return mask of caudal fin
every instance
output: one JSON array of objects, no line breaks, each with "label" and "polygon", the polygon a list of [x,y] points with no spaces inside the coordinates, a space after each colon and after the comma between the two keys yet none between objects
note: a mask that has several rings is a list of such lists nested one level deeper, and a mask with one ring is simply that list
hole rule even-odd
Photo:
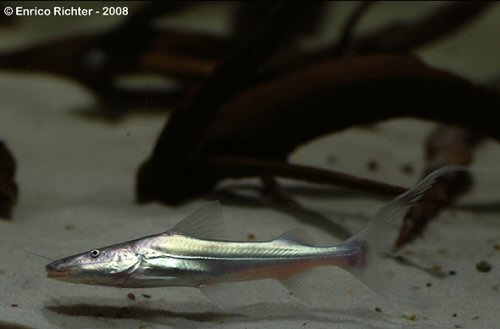
[{"label": "caudal fin", "polygon": [[358,244],[364,254],[364,258],[360,266],[348,270],[363,282],[376,293],[396,302],[409,306],[424,308],[430,307],[433,303],[427,298],[420,296],[418,290],[411,287],[409,282],[405,282],[398,278],[397,273],[391,273],[389,269],[393,266],[391,259],[387,257],[391,250],[394,242],[393,232],[390,228],[396,223],[400,222],[402,217],[411,206],[422,198],[424,192],[431,188],[437,179],[447,172],[467,169],[467,167],[457,166],[448,166],[439,169],[430,174],[411,189],[397,197],[377,211],[376,213],[363,229],[343,243],[350,244]]}]

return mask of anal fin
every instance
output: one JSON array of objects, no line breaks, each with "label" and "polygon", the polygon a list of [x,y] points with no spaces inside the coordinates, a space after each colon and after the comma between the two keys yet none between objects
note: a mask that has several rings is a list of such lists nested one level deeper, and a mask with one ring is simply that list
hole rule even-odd
[{"label": "anal fin", "polygon": [[292,275],[278,280],[288,289],[295,295],[304,301],[311,302],[315,300],[314,286],[319,285],[322,281],[322,276],[324,276],[320,268],[312,268],[310,270]]}]

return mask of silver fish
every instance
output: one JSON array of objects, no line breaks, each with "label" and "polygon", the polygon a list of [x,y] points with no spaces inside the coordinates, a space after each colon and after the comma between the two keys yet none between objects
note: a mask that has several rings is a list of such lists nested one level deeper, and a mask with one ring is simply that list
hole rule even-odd
[{"label": "silver fish", "polygon": [[184,219],[169,231],[110,246],[92,250],[52,262],[45,267],[48,277],[63,281],[84,284],[120,287],[135,287],[139,288],[169,286],[197,287],[210,299],[221,307],[225,307],[224,287],[227,283],[271,278],[278,280],[300,297],[310,298],[311,292],[305,283],[310,282],[316,266],[337,266],[350,272],[376,292],[400,302],[420,307],[425,303],[416,291],[397,279],[397,275],[390,275],[386,266],[392,240],[389,228],[399,221],[408,208],[420,199],[442,173],[450,169],[442,168],[428,176],[419,183],[378,210],[364,228],[347,240],[335,246],[316,246],[312,237],[302,229],[293,229],[270,241],[254,242],[226,241],[221,234],[221,208],[219,202],[212,202]]}]

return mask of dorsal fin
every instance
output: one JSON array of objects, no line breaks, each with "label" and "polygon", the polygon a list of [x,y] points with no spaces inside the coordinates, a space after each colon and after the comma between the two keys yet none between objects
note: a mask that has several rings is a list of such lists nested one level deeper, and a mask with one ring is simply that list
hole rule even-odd
[{"label": "dorsal fin", "polygon": [[316,243],[315,239],[305,230],[301,228],[295,228],[290,230],[286,231],[276,238],[277,241],[285,241],[289,243],[299,244],[309,246],[314,246]]},{"label": "dorsal fin", "polygon": [[172,231],[188,236],[194,237],[200,239],[205,239],[214,240],[221,239],[223,240],[227,238],[225,232],[221,206],[219,201],[212,201],[191,214],[174,226],[171,230]]}]

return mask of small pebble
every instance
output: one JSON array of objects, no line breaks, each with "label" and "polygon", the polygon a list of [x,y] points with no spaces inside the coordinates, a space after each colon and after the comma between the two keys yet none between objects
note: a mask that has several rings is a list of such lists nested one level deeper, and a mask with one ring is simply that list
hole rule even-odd
[{"label": "small pebble", "polygon": [[403,256],[399,255],[398,255],[394,258],[398,261],[401,262],[405,260],[405,258]]},{"label": "small pebble", "polygon": [[378,163],[374,160],[370,160],[367,164],[367,168],[368,170],[373,172],[377,170],[378,168]]},{"label": "small pebble", "polygon": [[131,300],[135,300],[136,299],[135,294],[130,292],[130,293],[127,294],[127,298]]},{"label": "small pebble", "polygon": [[414,321],[416,318],[416,314],[409,312],[404,312],[403,314],[404,318],[406,318],[408,320]]},{"label": "small pebble", "polygon": [[438,250],[437,248],[437,253],[442,254],[447,254],[448,252],[449,251],[445,248],[439,248]]},{"label": "small pebble", "polygon": [[492,268],[491,264],[486,261],[483,260],[476,264],[476,269],[481,272],[490,272]]},{"label": "small pebble", "polygon": [[432,271],[437,274],[439,274],[443,273],[443,267],[440,265],[435,265],[432,267]]},{"label": "small pebble", "polygon": [[404,174],[409,175],[413,174],[414,170],[413,166],[409,164],[406,164],[402,166],[401,169]]},{"label": "small pebble", "polygon": [[336,163],[338,161],[337,157],[333,156],[334,155],[330,155],[326,158],[326,162],[331,165],[332,164]]}]

